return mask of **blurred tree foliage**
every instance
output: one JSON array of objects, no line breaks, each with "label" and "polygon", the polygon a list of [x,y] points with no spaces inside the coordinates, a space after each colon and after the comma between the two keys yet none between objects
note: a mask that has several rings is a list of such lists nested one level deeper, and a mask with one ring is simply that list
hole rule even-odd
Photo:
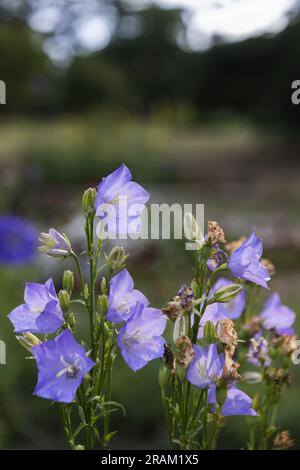
[{"label": "blurred tree foliage", "polygon": [[260,37],[233,44],[217,44],[206,52],[196,52],[180,48],[176,39],[179,30],[184,36],[185,28],[180,10],[164,10],[153,6],[142,10],[130,11],[130,18],[135,17],[140,26],[139,34],[127,37],[119,33],[122,20],[129,15],[123,3],[111,0],[118,14],[118,22],[109,44],[104,50],[90,54],[77,54],[69,67],[62,69],[57,68],[43,51],[42,46],[43,36],[32,32],[26,22],[30,2],[23,2],[21,11],[7,15],[9,7],[0,9],[0,40],[1,78],[8,83],[8,103],[6,111],[21,113],[42,113],[83,112],[95,108],[106,107],[142,115],[146,115],[164,106],[172,109],[181,104],[192,110],[193,119],[209,119],[221,114],[238,114],[262,123],[277,123],[288,128],[297,128],[300,118],[299,109],[291,104],[291,82],[300,77],[300,64],[297,50],[300,38],[300,23],[295,14],[286,29],[277,35]]}]

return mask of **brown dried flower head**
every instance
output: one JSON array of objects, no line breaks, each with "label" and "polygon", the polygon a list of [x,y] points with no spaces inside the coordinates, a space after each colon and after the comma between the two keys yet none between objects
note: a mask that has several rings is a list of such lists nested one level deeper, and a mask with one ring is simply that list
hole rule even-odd
[{"label": "brown dried flower head", "polygon": [[219,339],[224,343],[229,346],[236,346],[238,342],[238,338],[234,325],[233,321],[230,319],[224,319],[219,322],[218,333]]},{"label": "brown dried flower head", "polygon": [[294,446],[294,441],[291,437],[288,430],[286,430],[278,433],[275,437],[273,443],[274,448],[277,449],[288,449]]},{"label": "brown dried flower head", "polygon": [[225,383],[225,385],[229,385],[234,382],[240,379],[241,377],[239,373],[238,374],[238,369],[240,366],[240,364],[234,361],[232,358],[231,350],[226,348],[225,351],[225,362],[222,374],[222,377]]},{"label": "brown dried flower head", "polygon": [[179,350],[178,359],[179,364],[184,367],[188,367],[192,360],[195,353],[190,338],[186,336],[180,336],[176,341],[176,346],[177,346]]},{"label": "brown dried flower head", "polygon": [[295,335],[290,336],[288,335],[283,335],[282,337],[281,348],[283,352],[285,355],[289,355],[291,354],[298,349],[297,342],[296,344],[297,336]]},{"label": "brown dried flower head", "polygon": [[275,266],[274,265],[270,260],[266,258],[262,258],[260,261],[263,266],[268,270],[270,275],[273,276],[276,272]]},{"label": "brown dried flower head", "polygon": [[162,308],[162,311],[170,320],[175,321],[179,316],[183,314],[183,310],[181,304],[181,300],[179,297],[175,297],[175,298],[166,304],[164,308]]},{"label": "brown dried flower head", "polygon": [[228,251],[232,253],[233,252],[238,248],[245,242],[247,238],[245,236],[241,236],[240,238],[231,242],[226,243],[225,247]]},{"label": "brown dried flower head", "polygon": [[217,242],[226,243],[224,231],[216,221],[208,221],[207,237],[209,238],[213,246]]}]

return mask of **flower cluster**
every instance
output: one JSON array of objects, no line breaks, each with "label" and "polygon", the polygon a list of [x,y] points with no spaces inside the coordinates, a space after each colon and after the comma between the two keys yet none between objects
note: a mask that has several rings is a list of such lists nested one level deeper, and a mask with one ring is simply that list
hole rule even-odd
[{"label": "flower cluster", "polygon": [[[115,246],[109,254],[105,254],[105,265],[99,268],[103,239],[94,240],[94,223],[97,216],[106,223],[109,231],[139,233],[141,226],[141,213],[150,195],[141,186],[133,181],[129,170],[124,164],[101,181],[97,191],[91,187],[85,192],[81,201],[85,216],[86,251],[90,268],[89,280],[84,278],[79,257],[73,250],[71,242],[67,236],[53,228],[40,235],[40,252],[54,258],[69,258],[74,260],[78,275],[80,288],[80,298],[74,299],[74,275],[72,271],[65,271],[61,290],[57,294],[52,278],[43,283],[26,283],[24,295],[24,303],[16,308],[8,315],[20,344],[30,351],[37,364],[38,378],[33,394],[60,403],[64,427],[69,445],[72,449],[93,448],[96,440],[102,446],[106,448],[114,432],[109,431],[109,415],[113,410],[112,403],[122,409],[122,405],[111,401],[111,379],[114,361],[119,351],[130,368],[135,371],[145,366],[149,361],[163,356],[165,348],[164,334],[168,318],[158,309],[149,307],[149,301],[139,290],[135,289],[133,280],[125,266],[127,255],[122,247]],[[75,339],[79,332],[73,308],[76,304],[83,307],[90,323],[90,343]],[[82,422],[77,430],[72,430],[72,410],[75,405],[78,409]],[[75,437],[86,429],[86,445],[75,444]],[[97,422],[103,419],[103,434],[99,433]],[[102,268],[106,268],[106,275],[97,283]],[[20,228],[14,221],[9,230]],[[30,251],[27,242],[20,249]],[[9,220],[1,222],[7,227]]]},{"label": "flower cluster", "polygon": [[[253,295],[257,301],[259,287],[266,289],[275,269],[271,262],[262,258],[262,242],[253,231],[248,238],[244,237],[235,242],[226,243],[224,231],[217,222],[208,222],[207,233],[202,244],[198,246],[196,257],[195,278],[188,287],[181,288],[179,292],[162,310],[174,324],[173,331],[173,344],[169,344],[165,352],[165,360],[161,367],[160,380],[164,402],[170,425],[169,433],[171,442],[179,442],[182,449],[193,448],[199,434],[199,447],[203,449],[214,448],[223,417],[242,415],[257,417],[251,426],[249,448],[255,448],[257,444],[253,430],[257,426],[261,426],[259,448],[266,448],[276,428],[271,428],[267,421],[271,409],[278,404],[282,387],[289,383],[288,360],[296,349],[296,338],[292,326],[295,320],[295,313],[289,308],[283,305],[278,294],[274,293],[266,300],[261,313],[255,311]],[[239,382],[244,381],[251,383],[264,380],[266,387],[265,395],[260,400],[257,394],[255,401],[239,388]],[[183,304],[180,295],[182,291],[189,292],[190,303]],[[260,368],[263,372],[249,371],[239,372],[248,365]],[[233,278],[224,277],[225,270]],[[274,446],[280,446],[278,437]]]},{"label": "flower cluster", "polygon": [[[268,292],[268,283],[276,270],[270,261],[262,258],[262,241],[255,232],[234,242],[227,243],[224,231],[216,221],[209,221],[206,236],[202,235],[193,216],[186,217],[185,222],[196,243],[194,277],[188,284],[181,286],[176,295],[161,309],[151,307],[148,298],[134,286],[134,281],[126,267],[127,255],[122,247],[114,246],[109,253],[102,253],[105,232],[117,234],[139,233],[141,229],[141,215],[150,194],[133,180],[129,169],[123,164],[100,182],[98,189],[90,188],[85,191],[82,202],[85,219],[86,251],[80,255],[76,254],[68,237],[53,228],[40,236],[40,252],[54,258],[69,259],[75,263],[78,282],[74,282],[75,274],[69,270],[64,272],[61,291],[57,292],[51,278],[44,283],[26,283],[23,302],[8,315],[19,343],[29,351],[37,364],[38,380],[33,394],[59,403],[64,429],[69,446],[73,449],[93,449],[96,444],[106,449],[115,431],[110,431],[110,413],[124,407],[112,399],[113,366],[118,355],[122,356],[127,365],[136,372],[155,359],[160,359],[159,380],[163,404],[166,411],[170,448],[193,449],[211,449],[216,447],[219,433],[225,418],[233,415],[251,416],[248,449],[287,448],[294,444],[287,431],[280,432],[275,436],[275,414],[283,388],[290,383],[290,360],[297,348],[294,327],[295,313],[282,303],[278,293],[271,294],[259,312],[256,307],[259,294]],[[252,384],[263,380],[264,394],[253,399],[241,389],[243,381]],[[87,319],[89,326],[89,340],[81,340],[77,319],[79,315]],[[89,275],[84,276],[81,266],[81,256],[89,265]],[[20,252],[24,253],[32,241],[29,231],[27,241],[20,245]],[[95,222],[98,216],[102,230],[95,235]],[[8,252],[0,255],[0,262],[11,257]],[[85,433],[85,444],[75,442]],[[0,223],[7,231],[8,223],[3,219]],[[79,287],[78,295],[75,299],[74,285]],[[73,429],[79,415],[80,423]],[[78,410],[73,421],[73,409]]]}]

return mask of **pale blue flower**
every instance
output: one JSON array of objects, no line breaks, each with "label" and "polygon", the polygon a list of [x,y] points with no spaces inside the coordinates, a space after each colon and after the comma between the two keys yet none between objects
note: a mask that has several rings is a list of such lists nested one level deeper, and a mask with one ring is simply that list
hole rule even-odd
[{"label": "pale blue flower", "polygon": [[53,340],[32,347],[33,354],[37,362],[38,372],[38,381],[34,391],[34,395],[59,402],[67,403],[71,403],[74,399],[78,388],[87,373],[94,367],[95,363],[87,355],[85,349],[76,342],[72,334],[69,330],[65,330]]},{"label": "pale blue flower", "polygon": [[167,322],[166,318],[161,311],[155,308],[145,307],[142,303],[137,303],[133,313],[129,319],[120,330],[118,334],[117,341],[122,355],[129,367],[135,371],[145,366],[151,360],[162,357],[164,353],[165,340],[162,336],[166,327]]},{"label": "pale blue flower", "polygon": [[26,283],[24,295],[24,299],[25,303],[14,309],[8,316],[14,327],[14,331],[17,333],[28,332],[46,334],[55,332],[63,323],[63,313],[60,307],[59,302],[52,279],[49,279],[45,284],[33,283]]},{"label": "pale blue flower", "polygon": [[148,300],[139,290],[134,289],[134,282],[127,269],[124,269],[117,274],[110,280],[109,303],[106,319],[110,321],[118,323],[129,319],[133,312],[138,301],[139,302],[146,306],[150,304]]},{"label": "pale blue flower", "polygon": [[265,288],[268,288],[267,283],[270,279],[269,271],[259,262],[262,256],[262,240],[256,236],[255,232],[254,230],[247,240],[230,255],[228,262],[228,266],[234,276],[245,279]]}]

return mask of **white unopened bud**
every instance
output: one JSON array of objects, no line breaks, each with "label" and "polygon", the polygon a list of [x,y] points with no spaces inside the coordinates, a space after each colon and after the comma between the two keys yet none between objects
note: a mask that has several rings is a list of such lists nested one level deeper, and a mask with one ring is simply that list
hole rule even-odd
[{"label": "white unopened bud", "polygon": [[29,332],[27,332],[20,335],[16,336],[16,338],[23,347],[30,352],[31,352],[31,348],[34,346],[41,344],[41,342],[36,336]]},{"label": "white unopened bud", "polygon": [[41,233],[39,240],[40,243],[39,250],[43,253],[53,257],[64,258],[70,255],[72,251],[72,249],[70,241],[66,235],[57,231],[53,228],[51,228],[48,233]]},{"label": "white unopened bud", "polygon": [[186,336],[187,328],[186,322],[186,318],[182,315],[178,317],[175,322],[173,332],[173,340],[175,344],[177,340],[180,336]]},{"label": "white unopened bud", "polygon": [[195,218],[192,213],[186,213],[184,216],[184,234],[186,239],[191,240],[196,240],[199,238],[201,231],[199,226]]}]

